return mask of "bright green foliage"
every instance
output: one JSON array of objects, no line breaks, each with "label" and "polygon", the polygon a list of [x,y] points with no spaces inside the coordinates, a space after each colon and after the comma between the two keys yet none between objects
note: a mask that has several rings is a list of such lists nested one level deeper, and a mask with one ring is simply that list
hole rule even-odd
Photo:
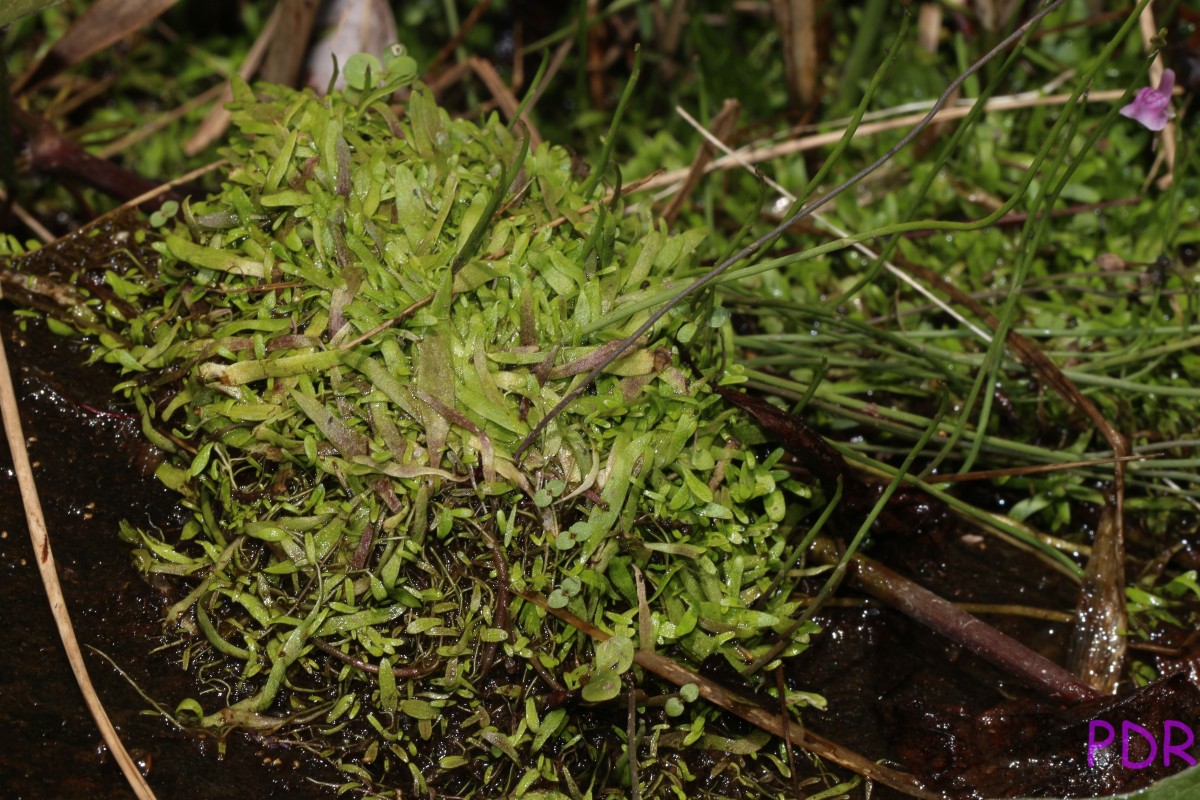
[{"label": "bright green foliage", "polygon": [[[785,559],[786,527],[806,509],[809,491],[776,466],[781,454],[754,454],[755,433],[678,356],[675,334],[701,347],[727,328],[728,316],[708,311],[699,327],[685,313],[671,314],[550,426],[519,463],[511,456],[539,418],[654,309],[637,304],[694,273],[703,231],[670,236],[644,213],[625,215],[619,202],[584,203],[565,150],[545,145],[530,153],[519,135],[492,119],[481,125],[451,118],[417,85],[401,118],[385,101],[414,72],[403,55],[386,66],[357,64],[351,91],[324,99],[277,87],[235,86],[230,164],[220,195],[184,205],[178,225],[160,215],[159,269],[108,275],[110,290],[137,314],[105,305],[109,320],[130,342],[97,350],[134,375],[123,387],[143,410],[147,434],[169,454],[158,473],[195,511],[179,536],[126,529],[142,571],[186,577],[185,596],[167,616],[195,636],[187,658],[234,685],[225,710],[188,708],[204,727],[270,729],[305,725],[363,756],[347,771],[377,778],[404,761],[445,792],[496,783],[548,790],[559,780],[552,761],[530,774],[536,751],[553,746],[560,763],[590,769],[604,760],[580,735],[578,719],[543,699],[524,697],[535,668],[594,704],[622,698],[635,647],[654,646],[693,664],[715,654],[741,666],[783,629],[796,604],[763,595]],[[514,594],[531,590],[616,635],[602,646]],[[701,735],[704,706],[675,703],[662,748]],[[654,642],[637,642],[638,572],[644,578]],[[462,753],[440,751],[418,742],[444,737]],[[794,634],[796,653],[812,629]]]},{"label": "bright green foliage", "polygon": [[[730,169],[704,179],[684,205],[674,236],[648,215],[649,192],[630,195],[638,211],[604,199],[604,182],[690,165],[700,140],[671,109],[680,104],[705,122],[725,96],[744,103],[739,145],[762,145],[765,120],[783,121],[785,82],[773,18],[734,14],[725,28],[694,14],[677,53],[654,53],[620,124],[587,97],[585,48],[576,47],[534,110],[540,131],[589,153],[612,152],[613,167],[583,178],[560,148],[525,149],[520,129],[450,120],[419,87],[401,113],[382,101],[416,73],[410,58],[347,60],[350,93],[323,101],[277,88],[238,88],[231,166],[219,197],[151,215],[162,264],[106,275],[110,299],[73,307],[75,329],[99,335],[99,353],[127,369],[151,439],[170,454],[158,474],[195,512],[178,536],[124,529],[143,571],[181,579],[168,622],[191,633],[184,660],[223,694],[178,703],[176,716],[211,727],[280,730],[343,760],[348,790],[375,781],[437,795],[593,798],[629,782],[625,709],[628,687],[656,691],[632,660],[647,645],[694,666],[713,656],[743,667],[798,609],[788,602],[813,513],[837,504],[791,479],[756,431],[710,392],[706,380],[740,383],[799,402],[849,459],[890,473],[918,441],[922,466],[944,472],[1104,458],[1110,445],[1007,348],[988,344],[995,327],[949,297],[962,321],[883,272],[873,256],[794,228],[775,250],[725,273],[715,293],[669,316],[547,430],[519,464],[511,455],[536,422],[619,341],[699,271],[774,225],[780,199],[751,173]],[[1181,127],[1173,185],[1162,192],[1146,180],[1154,155],[1146,130],[1120,124],[1114,104],[1070,102],[982,113],[935,129],[819,214],[896,262],[901,273],[926,265],[1036,342],[1142,452],[1168,457],[1129,464],[1126,504],[1155,535],[1151,556],[1194,531],[1197,345],[1195,264],[1174,258],[1176,245],[1198,242],[1193,128]],[[938,93],[987,38],[948,28],[936,56],[903,36],[883,47],[903,8],[891,8],[888,24],[862,28],[871,4],[829,5],[830,50],[816,132],[840,131],[854,105],[884,117]],[[760,732],[736,738],[690,684],[640,705],[643,797],[688,796],[695,751],[726,752],[741,797],[772,795],[763,785],[790,771],[783,744]],[[1146,61],[1136,36],[1115,48],[1121,20],[1080,27],[1076,2],[1004,73],[1000,58],[962,84],[963,98],[1040,91],[1071,69],[1070,89],[1126,87]],[[1084,503],[1100,503],[1113,466],[1103,462],[1081,469],[1000,479],[1008,521],[967,503],[967,489],[932,490],[950,506],[1037,548],[1069,577],[1083,572],[1075,547],[1089,538]],[[827,189],[886,151],[903,132],[852,132],[848,148],[774,158],[758,165],[795,194]],[[1132,636],[1191,622],[1195,576],[1172,568],[1126,587]],[[178,173],[170,129],[126,156],[148,174]],[[517,595],[524,589],[614,635],[600,646]],[[462,40],[489,54],[500,32],[485,14]],[[171,72],[173,92],[195,93],[204,65]],[[428,22],[415,43],[434,52],[453,34]],[[406,5],[406,28],[454,3]],[[647,5],[635,17],[644,43],[660,38]],[[587,31],[565,14],[551,44]],[[887,79],[861,97],[877,52]],[[1015,521],[1069,538],[1063,552]],[[157,61],[121,73],[121,82],[163,72]],[[788,689],[788,706],[822,705],[821,697]],[[634,61],[611,69],[613,101]],[[0,254],[21,256],[22,244],[4,236]],[[712,354],[722,351],[735,365],[722,375]],[[732,782],[696,793],[730,797]],[[1155,671],[1139,661],[1131,674],[1148,681]],[[603,16],[637,5],[623,1],[604,5]]]}]

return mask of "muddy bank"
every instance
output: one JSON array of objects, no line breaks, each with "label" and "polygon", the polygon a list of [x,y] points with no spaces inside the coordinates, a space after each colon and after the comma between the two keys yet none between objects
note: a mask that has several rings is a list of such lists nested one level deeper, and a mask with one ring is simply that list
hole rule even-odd
[{"label": "muddy bank", "polygon": [[[164,643],[160,633],[163,597],[140,578],[130,563],[129,549],[117,536],[119,520],[169,527],[179,519],[174,496],[142,471],[146,455],[136,420],[127,417],[109,391],[116,374],[107,368],[84,365],[86,355],[70,342],[47,333],[40,322],[26,320],[23,333],[8,309],[1,310],[0,323],[20,401],[23,422],[66,598],[96,688],[130,751],[144,766],[158,797],[180,800],[286,796],[300,800],[333,797],[335,790],[312,784],[309,778],[336,784],[337,771],[306,754],[240,738],[231,738],[225,758],[219,760],[215,743],[185,735],[159,716],[144,714],[149,705],[93,647],[113,659],[149,696],[169,709],[197,692],[190,675],[181,670],[171,651],[149,652]],[[57,636],[32,553],[8,446],[0,442],[0,637],[0,785],[7,800],[65,799],[122,800],[133,797],[88,713]]]}]

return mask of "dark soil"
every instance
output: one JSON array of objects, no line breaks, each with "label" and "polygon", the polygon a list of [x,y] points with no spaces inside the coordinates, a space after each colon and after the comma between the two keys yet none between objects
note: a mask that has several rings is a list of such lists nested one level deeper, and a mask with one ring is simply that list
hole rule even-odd
[{"label": "dark soil", "polygon": [[[819,619],[826,632],[784,670],[791,688],[824,694],[833,712],[806,714],[806,725],[853,749],[907,768],[952,796],[1096,795],[1142,787],[1165,770],[1086,769],[1087,720],[1097,717],[1150,723],[1158,718],[1200,722],[1200,691],[1182,675],[1116,701],[1107,698],[1072,709],[1046,702],[1017,682],[872,600],[860,605],[830,609]],[[200,691],[178,663],[177,651],[165,646],[159,622],[167,600],[136,573],[117,531],[122,518],[143,526],[176,527],[184,519],[171,494],[154,479],[138,424],[110,393],[117,374],[106,366],[85,365],[86,352],[27,318],[22,325],[6,310],[0,318],[62,583],[80,642],[107,654],[153,699],[168,710]],[[83,702],[57,636],[35,565],[8,449],[0,442],[0,631],[0,795],[9,800],[124,800],[133,796],[106,750]],[[103,657],[87,649],[87,663],[108,712],[161,799],[334,798],[339,773],[327,763],[302,751],[240,736],[230,738],[223,759],[215,741],[183,733],[158,714]],[[878,542],[871,554],[949,599],[1070,610],[1075,587],[1031,559],[957,530],[942,521],[905,538]],[[1060,659],[1070,630],[1063,624],[1008,617],[988,620],[1052,659]],[[873,799],[897,796],[874,786]],[[734,675],[713,675],[734,684]]]},{"label": "dark soil", "polygon": [[[0,322],[22,411],[22,419],[66,599],[96,689],[134,758],[140,762],[159,798],[177,800],[287,797],[295,799],[334,797],[335,791],[310,782],[339,783],[337,770],[305,753],[239,737],[230,738],[224,759],[218,757],[216,742],[187,735],[158,715],[144,713],[150,706],[93,647],[111,657],[145,693],[168,710],[197,692],[190,675],[180,668],[171,651],[149,652],[162,644],[160,621],[165,600],[132,569],[128,546],[117,537],[119,520],[169,527],[180,521],[173,496],[140,466],[147,458],[137,421],[126,417],[109,390],[117,377],[111,369],[84,365],[86,355],[69,341],[49,334],[40,322],[27,320],[25,333],[6,309]],[[35,563],[8,448],[0,441],[0,634],[0,795],[9,800],[125,800],[133,797],[86,709],[56,632]]]}]

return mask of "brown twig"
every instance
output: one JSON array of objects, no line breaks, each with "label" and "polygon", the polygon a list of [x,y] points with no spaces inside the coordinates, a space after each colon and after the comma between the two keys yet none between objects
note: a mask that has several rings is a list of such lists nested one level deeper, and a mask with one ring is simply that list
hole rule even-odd
[{"label": "brown twig", "polygon": [[[491,62],[471,55],[466,62],[483,82],[493,96],[508,121],[512,121],[516,115],[520,104],[512,91],[499,75]],[[539,133],[529,120],[528,109],[522,114],[522,121],[527,127],[531,149],[536,149],[543,140]]]},{"label": "brown twig", "polygon": [[630,794],[631,800],[640,800],[640,784],[638,770],[637,700],[635,691],[631,688],[627,691],[626,752],[630,775]]},{"label": "brown twig", "polygon": [[559,45],[554,52],[540,83],[533,89],[534,93],[527,104],[526,112],[531,111],[537,104],[540,98],[554,77],[561,68],[566,56],[572,48],[574,42],[573,38],[568,38]]},{"label": "brown twig", "polygon": [[917,26],[919,47],[931,55],[936,55],[943,25],[944,11],[941,5],[933,2],[922,2],[918,12],[918,22]]},{"label": "brown twig", "polygon": [[[60,177],[77,179],[108,195],[124,200],[139,196],[145,197],[147,192],[158,186],[155,182],[106,160],[94,156],[58,131],[50,122],[32,113],[14,108],[17,123],[28,136],[30,166],[35,170]],[[162,201],[148,202],[149,210],[156,210]],[[173,199],[182,200],[183,194],[176,194]]]},{"label": "brown twig", "polygon": [[[1124,596],[1124,502],[1125,464],[1131,454],[1127,439],[1107,420],[1098,408],[1033,341],[1010,329],[1005,340],[1015,357],[1034,372],[1066,402],[1081,412],[1099,431],[1114,452],[1114,479],[1106,495],[1105,508],[1095,534],[1091,552],[1086,567],[1071,646],[1071,661],[1077,674],[1102,693],[1109,694],[1115,689],[1126,650],[1124,631],[1127,625]],[[905,269],[969,309],[994,330],[999,328],[999,320],[982,305],[938,274],[919,264],[903,262]]]},{"label": "brown twig", "polygon": [[456,63],[437,75],[429,78],[426,84],[435,97],[439,97],[447,90],[459,82],[471,71],[469,65],[465,63]]},{"label": "brown twig", "polygon": [[[320,638],[315,637],[310,640],[318,649],[359,670],[371,674],[378,675],[380,671],[379,666],[359,659],[342,652],[337,648]],[[430,663],[424,666],[394,667],[390,670],[395,677],[405,679],[412,679],[421,678],[433,673],[438,667],[440,662],[436,659],[432,659]]]},{"label": "brown twig", "polygon": [[414,302],[404,309],[396,316],[389,319],[349,341],[339,345],[340,350],[347,351],[409,317],[421,308],[432,302],[434,296],[432,293]]},{"label": "brown twig", "polygon": [[462,42],[465,37],[491,5],[493,0],[481,0],[471,11],[459,27],[458,31],[439,51],[426,69],[426,76],[430,75]]},{"label": "brown twig", "polygon": [[139,2],[124,0],[99,0],[73,21],[70,27],[54,44],[46,55],[31,66],[11,87],[14,94],[33,87],[66,68],[81,62],[96,53],[134,34],[139,29],[159,16],[175,4],[176,0],[143,0]]},{"label": "brown twig", "polygon": [[[492,532],[484,528],[480,528],[486,546],[490,553],[497,573],[493,614],[493,625],[510,635],[508,607],[510,601],[509,586],[509,570],[503,551]],[[478,678],[486,676],[493,664],[498,643],[494,641],[488,643],[481,656]]]},{"label": "brown twig", "polygon": [[[318,0],[279,0],[277,6],[281,8],[276,29],[268,36],[269,44],[257,72],[258,78],[264,81],[289,86],[295,86],[302,73],[319,10],[323,4]],[[316,90],[323,93],[328,86],[316,86]]]},{"label": "brown twig", "polygon": [[60,237],[59,241],[70,236],[78,236],[88,229],[96,226],[102,222],[133,208],[139,207],[145,202],[174,188],[188,183],[194,179],[228,164],[225,159],[220,159],[193,170],[171,181],[156,185],[135,197],[89,221],[84,225],[64,237]]},{"label": "brown twig", "polygon": [[217,101],[227,87],[223,84],[217,84],[178,106],[160,114],[151,121],[141,125],[118,139],[111,141],[96,151],[97,157],[107,159],[117,155],[134,145],[155,134],[173,122],[185,116],[193,110]]},{"label": "brown twig", "polygon": [[[928,790],[913,776],[885,766],[804,728],[794,721],[770,713],[756,702],[669,658],[643,650],[635,650],[634,661],[639,666],[676,686],[696,685],[702,697],[714,705],[737,716],[755,726],[782,738],[787,737],[796,745],[827,760],[852,770],[863,777],[922,800],[942,800],[942,795]],[[530,592],[518,592],[519,596],[598,641],[609,640],[610,635],[566,610],[552,608],[544,596]]]},{"label": "brown twig", "polygon": [[688,0],[679,0],[671,3],[669,17],[662,14],[660,4],[654,3],[656,14],[656,26],[660,30],[659,41],[659,51],[666,56],[673,57],[678,49],[683,28],[688,16],[687,10]]},{"label": "brown twig", "polygon": [[[851,557],[847,578],[854,585],[993,664],[1019,677],[1028,684],[1061,699],[1077,702],[1093,699],[1100,694],[1068,671],[925,588],[903,577],[868,557],[855,553]],[[816,559],[827,564],[837,564],[841,557],[832,540],[819,536],[810,550]]]},{"label": "brown twig", "polygon": [[[674,196],[662,215],[669,228],[673,225],[684,204],[699,183],[714,153],[714,147],[706,141],[698,149],[683,185]],[[713,118],[709,130],[714,138],[722,141],[729,138],[736,126],[740,112],[740,102],[735,99],[726,99],[721,109]]]},{"label": "brown twig", "polygon": [[773,0],[772,4],[783,49],[785,72],[789,95],[793,105],[810,106],[816,95],[818,43],[815,24],[816,8],[813,0]]}]

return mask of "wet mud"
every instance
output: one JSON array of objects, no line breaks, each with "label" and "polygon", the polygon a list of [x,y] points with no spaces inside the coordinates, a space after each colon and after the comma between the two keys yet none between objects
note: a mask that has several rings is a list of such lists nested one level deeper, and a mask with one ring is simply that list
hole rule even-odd
[{"label": "wet mud", "polygon": [[[92,679],[127,748],[142,766],[159,798],[177,800],[287,797],[296,800],[335,797],[335,790],[311,782],[339,783],[337,770],[303,752],[237,736],[228,739],[226,756],[219,758],[215,741],[185,734],[159,715],[144,713],[152,707],[100,652],[112,660],[149,697],[169,710],[198,691],[172,649],[151,652],[165,644],[159,622],[167,600],[132,569],[129,547],[118,538],[118,522],[169,527],[182,520],[172,495],[149,474],[139,427],[109,390],[119,377],[108,367],[85,364],[87,354],[65,339],[49,334],[38,320],[25,320],[26,333],[7,309],[0,309],[0,323],[22,411],[22,420],[65,595]],[[106,749],[83,701],[58,638],[33,556],[8,446],[0,441],[0,742],[0,795],[9,800],[125,800],[134,796]]]},{"label": "wet mud", "polygon": [[[339,774],[331,765],[303,751],[235,735],[220,758],[216,742],[178,729],[151,708],[102,652],[152,699],[169,710],[188,697],[205,698],[161,632],[160,620],[168,598],[137,575],[117,531],[122,518],[141,526],[177,527],[184,518],[172,495],[151,476],[153,456],[144,446],[138,423],[110,392],[118,377],[110,367],[86,364],[86,353],[70,341],[48,333],[41,323],[0,309],[0,327],[14,372],[23,420],[64,589],[93,680],[117,728],[161,799],[285,798],[300,800],[335,797]],[[845,591],[818,619],[825,631],[807,652],[785,664],[784,677],[791,688],[825,695],[832,711],[806,713],[805,725],[865,755],[911,771],[950,797],[1065,795],[1085,797],[1138,788],[1176,769],[1129,770],[1110,763],[1094,770],[1086,765],[1087,722],[1094,717],[1135,720],[1148,727],[1169,719],[1200,723],[1200,692],[1185,673],[1118,700],[1106,698],[1071,709],[1045,700],[1020,682],[865,596]],[[33,558],[8,448],[0,442],[0,732],[0,795],[11,800],[122,800],[133,797],[88,714],[57,637]],[[1075,585],[1029,557],[939,522],[913,534],[876,541],[870,555],[945,597],[959,602],[1012,604],[1068,611],[1075,605]],[[1070,623],[991,615],[987,621],[1052,660],[1062,661]],[[1187,657],[1154,662],[1163,672],[1191,666]],[[712,677],[732,684],[737,678],[714,667]],[[897,797],[895,793],[873,786],[870,798]],[[709,763],[711,754],[697,754],[695,769]]]}]

